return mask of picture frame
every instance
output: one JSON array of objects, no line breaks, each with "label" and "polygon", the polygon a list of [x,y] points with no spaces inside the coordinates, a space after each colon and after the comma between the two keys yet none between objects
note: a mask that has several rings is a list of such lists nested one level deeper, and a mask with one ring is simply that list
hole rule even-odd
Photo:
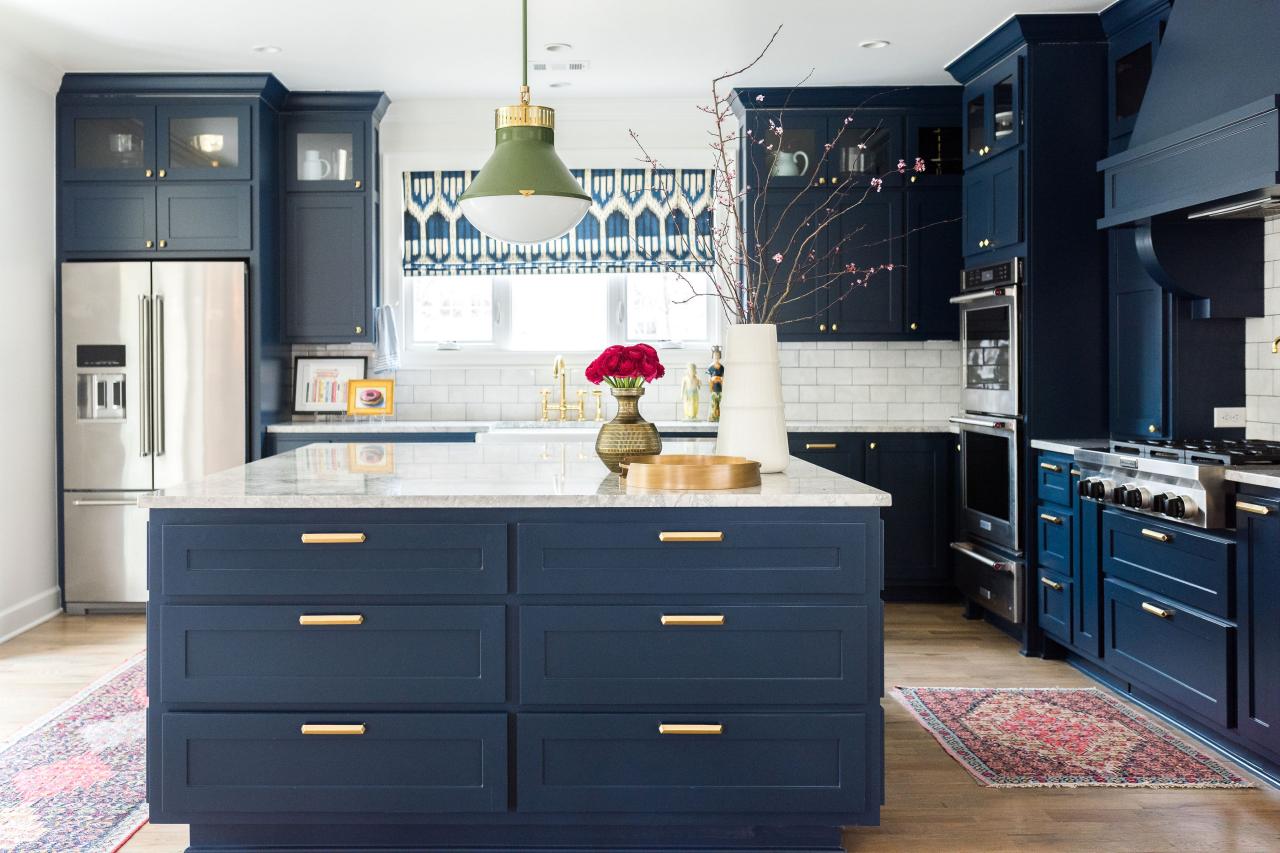
[{"label": "picture frame", "polygon": [[351,472],[363,474],[393,474],[395,469],[395,444],[382,442],[360,443],[352,443],[347,444],[348,454],[348,467]]},{"label": "picture frame", "polygon": [[355,380],[364,380],[367,374],[367,358],[363,356],[295,356],[293,379],[293,414],[345,414],[348,407],[348,382]]},{"label": "picture frame", "polygon": [[394,380],[388,379],[360,379],[347,382],[347,415],[360,417],[381,416],[390,416],[394,414]]}]

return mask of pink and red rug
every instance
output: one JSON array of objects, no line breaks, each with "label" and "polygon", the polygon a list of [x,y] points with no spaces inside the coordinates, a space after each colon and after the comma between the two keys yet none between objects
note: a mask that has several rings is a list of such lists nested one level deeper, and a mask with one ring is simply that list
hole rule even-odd
[{"label": "pink and red rug", "polygon": [[1251,784],[1211,757],[1103,693],[1094,689],[948,688],[898,687],[891,692],[951,755],[982,784],[997,787],[1080,787],[1249,788]]},{"label": "pink and red rug", "polygon": [[143,654],[139,655],[94,683],[49,714],[22,730],[0,749],[0,852],[9,853],[114,853],[148,821],[145,799],[145,711],[147,703]]}]

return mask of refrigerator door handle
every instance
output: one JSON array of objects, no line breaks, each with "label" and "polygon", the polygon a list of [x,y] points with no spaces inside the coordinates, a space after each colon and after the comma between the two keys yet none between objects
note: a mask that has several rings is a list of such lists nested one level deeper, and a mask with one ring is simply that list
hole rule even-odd
[{"label": "refrigerator door handle", "polygon": [[153,309],[154,337],[151,358],[154,371],[153,381],[154,391],[154,413],[153,417],[154,427],[154,454],[162,457],[165,453],[165,436],[166,432],[165,413],[165,328],[164,297],[156,294]]},{"label": "refrigerator door handle", "polygon": [[150,298],[146,295],[139,295],[139,348],[141,352],[139,375],[142,385],[141,392],[138,396],[140,411],[139,423],[141,432],[140,455],[146,457],[151,455],[151,406],[150,373],[151,354],[150,337]]},{"label": "refrigerator door handle", "polygon": [[72,501],[72,505],[80,507],[103,507],[126,506],[138,506],[138,499],[76,499]]}]

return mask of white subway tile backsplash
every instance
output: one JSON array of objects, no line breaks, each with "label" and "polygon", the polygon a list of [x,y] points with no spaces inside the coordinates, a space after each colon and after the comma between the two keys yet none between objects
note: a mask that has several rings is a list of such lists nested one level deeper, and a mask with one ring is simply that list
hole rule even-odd
[{"label": "white subway tile backsplash", "polygon": [[808,350],[800,351],[799,356],[799,366],[804,367],[829,367],[834,366],[835,360],[835,355],[833,350],[821,349],[823,350]]},{"label": "white subway tile backsplash", "polygon": [[874,351],[869,353],[869,365],[872,367],[906,367],[906,351],[902,350],[883,350],[881,351]]},{"label": "white subway tile backsplash", "polygon": [[1280,219],[1266,221],[1264,244],[1264,303],[1265,317],[1247,319],[1245,325],[1246,344],[1245,351],[1246,407],[1247,416],[1246,435],[1252,439],[1274,440],[1280,436],[1280,356],[1271,352],[1272,341],[1280,331]]},{"label": "white subway tile backsplash", "polygon": [[941,365],[941,351],[930,349],[916,351],[908,351],[905,353],[906,359],[905,365],[911,367],[937,367]]}]

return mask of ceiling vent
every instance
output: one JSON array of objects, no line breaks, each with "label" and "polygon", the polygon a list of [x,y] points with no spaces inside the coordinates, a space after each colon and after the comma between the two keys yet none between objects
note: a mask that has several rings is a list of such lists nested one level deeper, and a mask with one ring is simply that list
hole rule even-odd
[{"label": "ceiling vent", "polygon": [[591,63],[586,60],[563,60],[561,61],[531,61],[529,65],[530,71],[537,73],[575,73],[588,71]]}]

